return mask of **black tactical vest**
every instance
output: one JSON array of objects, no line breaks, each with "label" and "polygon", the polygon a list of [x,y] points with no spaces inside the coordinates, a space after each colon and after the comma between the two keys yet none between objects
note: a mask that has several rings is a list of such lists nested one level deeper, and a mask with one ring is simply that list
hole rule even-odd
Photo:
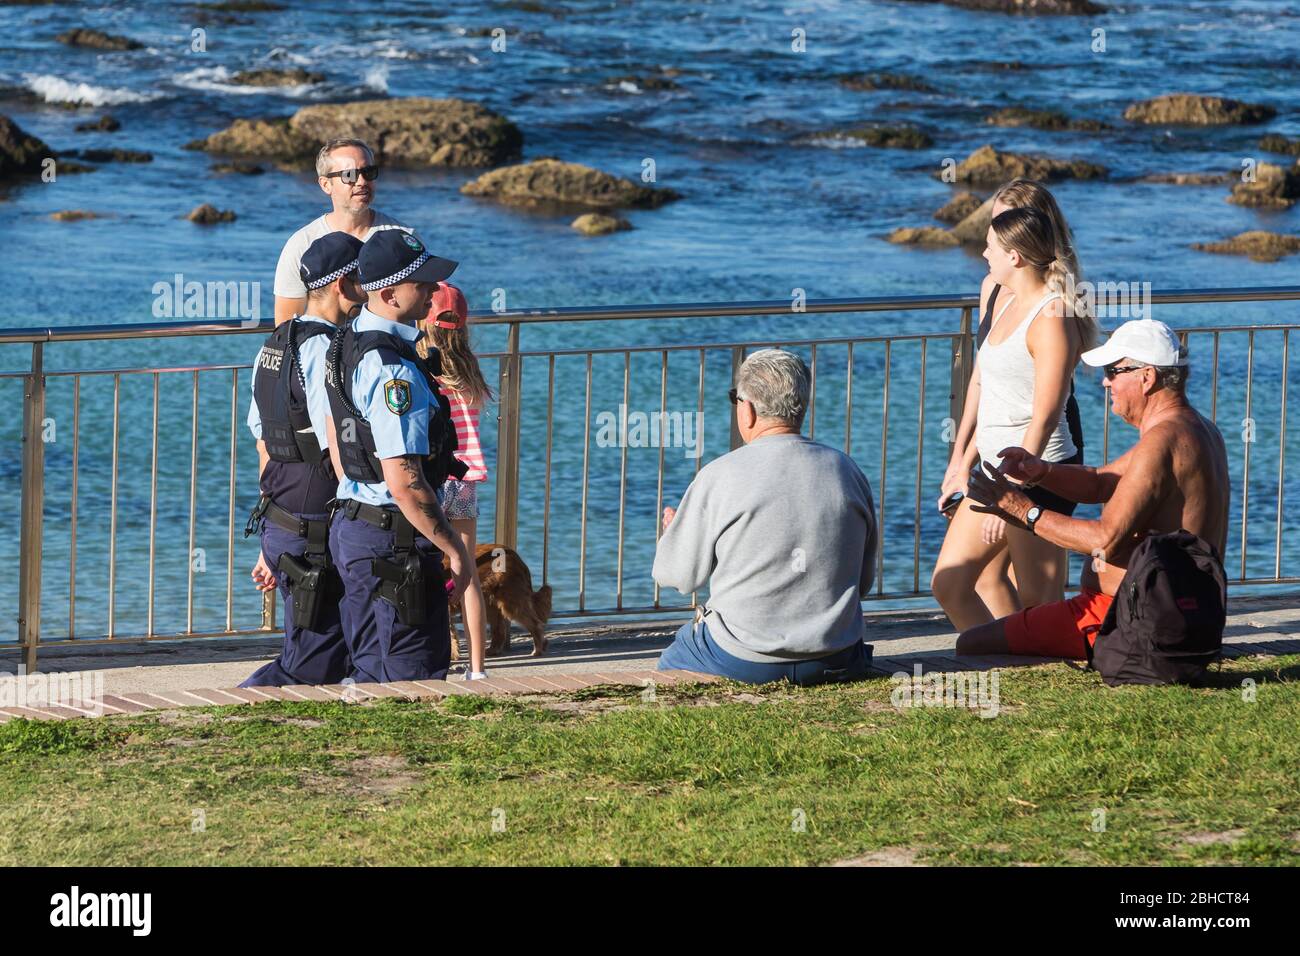
[{"label": "black tactical vest", "polygon": [[259,355],[254,380],[254,394],[262,424],[262,438],[271,461],[316,464],[321,460],[323,453],[312,428],[308,412],[304,380],[298,353],[299,344],[316,336],[333,331],[332,327],[319,322],[304,322],[296,318],[280,325],[267,339]]},{"label": "black tactical vest", "polygon": [[422,471],[431,488],[437,490],[448,477],[461,478],[468,467],[455,458],[457,442],[449,400],[441,394],[436,378],[440,371],[439,353],[431,347],[428,359],[422,359],[411,344],[397,335],[382,331],[355,332],[354,322],[347,322],[334,333],[328,355],[326,381],[340,458],[346,476],[355,481],[374,484],[384,481],[370,425],[351,400],[354,375],[364,355],[376,349],[383,364],[397,364],[404,361],[416,368],[424,378],[437,403],[429,417],[429,455],[423,460]]},{"label": "black tactical vest", "polygon": [[314,336],[334,331],[331,326],[317,322],[305,322],[295,319],[279,326],[266,340],[254,371],[254,397],[262,424],[263,441],[270,459],[260,475],[260,490],[282,507],[296,514],[319,514],[325,512],[337,489],[337,480],[328,454],[322,451],[311,427],[306,401],[305,383],[297,352],[300,343]]}]

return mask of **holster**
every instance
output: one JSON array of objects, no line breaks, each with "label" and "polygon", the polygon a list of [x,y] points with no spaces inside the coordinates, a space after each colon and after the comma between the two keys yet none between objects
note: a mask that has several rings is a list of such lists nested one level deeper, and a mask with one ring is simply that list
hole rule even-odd
[{"label": "holster", "polygon": [[293,619],[296,627],[309,630],[317,630],[320,611],[326,601],[339,599],[341,595],[338,574],[331,561],[328,546],[329,520],[303,518],[282,508],[263,495],[250,519],[250,527],[263,516],[280,528],[306,540],[306,547],[301,557],[286,551],[278,556],[277,565],[288,580],[293,601]]},{"label": "holster", "polygon": [[422,555],[414,549],[396,553],[393,561],[378,558],[372,559],[372,572],[380,581],[375,593],[393,606],[401,623],[407,626],[419,626],[428,619],[428,606],[426,596],[427,580]]},{"label": "holster", "polygon": [[332,569],[327,566],[315,565],[301,557],[286,552],[279,557],[278,565],[288,579],[293,600],[293,615],[295,627],[315,631],[324,594],[329,589],[327,577]]}]

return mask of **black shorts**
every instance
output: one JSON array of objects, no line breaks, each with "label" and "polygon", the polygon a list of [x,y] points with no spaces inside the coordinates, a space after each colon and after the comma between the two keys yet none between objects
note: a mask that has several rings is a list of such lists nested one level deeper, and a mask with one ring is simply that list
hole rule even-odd
[{"label": "black shorts", "polygon": [[[1079,503],[1071,501],[1053,493],[1040,486],[1031,488],[1024,489],[1024,493],[1037,505],[1043,509],[1071,516]],[[1053,464],[1077,465],[1082,463],[1083,457],[1081,450],[1070,458]]]}]

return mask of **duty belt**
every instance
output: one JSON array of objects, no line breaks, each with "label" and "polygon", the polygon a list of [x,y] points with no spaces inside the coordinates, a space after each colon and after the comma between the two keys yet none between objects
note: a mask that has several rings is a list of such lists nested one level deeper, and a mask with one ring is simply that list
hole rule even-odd
[{"label": "duty belt", "polygon": [[397,550],[408,550],[413,547],[415,537],[417,533],[415,528],[399,509],[382,507],[368,504],[352,499],[348,499],[339,503],[340,508],[349,520],[361,520],[382,530],[395,532],[397,539],[395,543]]},{"label": "duty belt", "polygon": [[250,515],[245,531],[246,538],[257,530],[257,521],[264,516],[274,525],[308,542],[307,554],[320,554],[327,551],[329,519],[309,519],[301,517],[276,504],[271,498],[263,494]]}]

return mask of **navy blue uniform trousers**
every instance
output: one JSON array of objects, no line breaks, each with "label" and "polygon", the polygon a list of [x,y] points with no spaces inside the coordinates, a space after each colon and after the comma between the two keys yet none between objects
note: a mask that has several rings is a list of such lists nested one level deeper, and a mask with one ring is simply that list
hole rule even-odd
[{"label": "navy blue uniform trousers", "polygon": [[394,559],[395,534],[358,519],[350,519],[341,511],[336,514],[330,530],[330,545],[343,580],[344,596],[340,607],[353,667],[352,678],[359,683],[445,678],[451,660],[447,598],[440,573],[441,554],[427,539],[417,536],[414,544],[424,560],[427,616],[420,625],[405,625],[399,621],[394,607],[375,593],[380,581],[372,572],[372,559]]},{"label": "navy blue uniform trousers", "polygon": [[[280,528],[263,517],[261,531],[261,549],[267,565],[273,570],[282,601],[285,621],[285,636],[279,657],[265,665],[243,682],[240,687],[328,684],[340,683],[351,671],[336,593],[320,601],[316,631],[294,625],[294,604],[287,576],[279,567],[279,557],[286,552],[300,557],[306,549],[306,540]],[[312,520],[326,520],[327,514],[299,516]]]}]

